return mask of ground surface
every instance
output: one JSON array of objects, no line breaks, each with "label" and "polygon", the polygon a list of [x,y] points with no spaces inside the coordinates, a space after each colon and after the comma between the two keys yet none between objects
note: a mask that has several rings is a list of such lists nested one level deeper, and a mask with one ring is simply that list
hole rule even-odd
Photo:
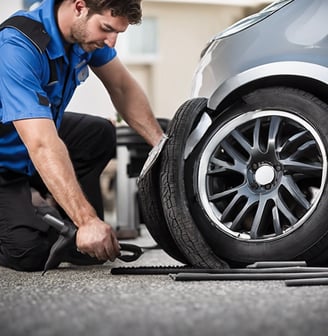
[{"label": "ground surface", "polygon": [[[49,271],[43,278],[40,273],[20,273],[0,267],[0,336],[28,335],[39,336],[55,335],[106,336],[143,336],[154,335],[162,336],[253,335],[272,335],[319,336],[328,334],[328,286],[308,287],[286,287],[283,281],[235,281],[175,282],[166,275],[152,276],[125,276],[111,275],[111,267],[123,266],[122,262],[93,267],[76,267],[63,263],[58,270]],[[160,250],[152,250],[145,253],[134,265],[172,265],[177,263]],[[143,245],[153,245],[152,241],[144,229],[142,236],[133,242]]]}]

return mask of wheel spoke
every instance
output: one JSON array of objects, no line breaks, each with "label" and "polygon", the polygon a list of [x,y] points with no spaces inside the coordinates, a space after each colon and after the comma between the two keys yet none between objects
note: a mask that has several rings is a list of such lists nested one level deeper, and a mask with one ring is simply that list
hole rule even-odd
[{"label": "wheel spoke", "polygon": [[279,198],[277,198],[276,201],[276,205],[279,210],[286,218],[290,224],[290,226],[294,225],[297,221],[298,220],[289,209],[287,205],[286,205],[284,201]]},{"label": "wheel spoke", "polygon": [[291,174],[292,173],[300,173],[308,177],[311,176],[316,177],[320,177],[322,174],[322,164],[318,162],[308,163],[301,162],[295,161],[288,159],[284,159],[286,160],[280,160],[280,162],[284,167],[286,171]]},{"label": "wheel spoke", "polygon": [[227,141],[225,140],[223,141],[222,141],[221,145],[225,152],[234,160],[234,164],[237,165],[238,163],[243,165],[244,167],[246,163],[246,159]]},{"label": "wheel spoke", "polygon": [[239,201],[240,199],[240,195],[236,194],[233,198],[229,204],[224,210],[221,217],[222,222],[224,222],[228,221],[229,216],[230,218],[231,213],[236,205]]},{"label": "wheel spoke", "polygon": [[246,185],[242,185],[244,186],[241,186],[234,188],[234,192],[238,192],[236,194],[226,207],[222,214],[221,220],[224,221],[222,222],[229,220],[227,219],[235,214],[235,208],[238,203],[244,198],[247,193],[247,189]]},{"label": "wheel spoke", "polygon": [[273,227],[276,235],[278,235],[282,234],[283,231],[281,225],[280,221],[279,212],[277,206],[274,206],[272,209],[272,213]]},{"label": "wheel spoke", "polygon": [[279,117],[272,117],[270,122],[269,133],[268,138],[267,151],[272,150],[273,152],[276,148],[276,142],[277,134],[278,134],[281,122],[281,118]]},{"label": "wheel spoke", "polygon": [[295,160],[295,159],[307,157],[310,153],[310,155],[314,153],[315,153],[316,144],[314,140],[310,140],[298,147],[296,151],[289,157],[291,160]]},{"label": "wheel spoke", "polygon": [[261,121],[260,119],[256,119],[254,127],[253,136],[253,146],[256,150],[260,151],[260,135]]},{"label": "wheel spoke", "polygon": [[234,163],[232,164],[226,161],[218,159],[219,158],[212,157],[210,160],[209,170],[208,168],[207,174],[211,175],[221,173],[226,171],[230,171],[243,172],[245,169],[245,163],[238,161],[234,161]]},{"label": "wheel spoke", "polygon": [[308,131],[306,130],[302,130],[304,131],[301,131],[288,138],[280,149],[280,152],[294,151],[296,149],[303,143],[308,139]]},{"label": "wheel spoke", "polygon": [[288,192],[298,204],[302,206],[303,208],[307,210],[309,209],[311,205],[303,193],[299,188],[291,176],[284,176],[282,179],[281,185],[283,185]]},{"label": "wheel spoke", "polygon": [[253,239],[257,239],[258,238],[262,235],[260,233],[261,229],[261,225],[263,224],[263,220],[266,204],[267,206],[267,198],[265,197],[260,197],[255,216],[254,217],[250,233],[250,237]]},{"label": "wheel spoke", "polygon": [[243,207],[238,213],[238,214],[234,219],[230,225],[230,229],[234,231],[240,231],[242,228],[244,224],[244,222],[247,216],[251,210],[254,205],[256,204],[256,200],[252,198],[253,199],[248,199],[246,203]]},{"label": "wheel spoke", "polygon": [[[240,190],[240,186],[237,186],[237,187],[225,190],[221,192],[217,193],[214,194],[209,196],[209,201],[213,202],[223,198],[234,194],[236,193],[240,194],[237,192]],[[240,196],[239,194],[238,199]]]},{"label": "wheel spoke", "polygon": [[251,145],[248,141],[238,130],[233,130],[231,134],[233,137],[248,154],[251,155],[252,150],[252,146]]}]

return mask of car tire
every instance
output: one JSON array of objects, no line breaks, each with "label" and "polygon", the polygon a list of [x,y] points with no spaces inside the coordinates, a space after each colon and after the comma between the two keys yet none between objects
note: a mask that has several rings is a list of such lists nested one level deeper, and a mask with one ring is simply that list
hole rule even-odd
[{"label": "car tire", "polygon": [[[161,174],[165,177],[162,194],[167,187],[175,196],[171,206],[166,200],[167,207],[171,207],[170,218],[175,218],[178,225],[169,224],[172,230],[183,237],[196,226],[215,255],[228,261],[231,266],[240,266],[263,260],[304,260],[311,265],[326,265],[328,260],[328,244],[327,205],[328,197],[327,184],[328,106],[313,95],[297,89],[282,87],[259,89],[246,95],[223,112],[213,113],[211,126],[185,162],[181,155],[183,145],[178,144],[186,142],[187,134],[193,121],[189,118],[198,108],[194,103],[186,106],[180,117],[182,121],[176,128],[165,158],[168,173]],[[195,244],[195,248],[191,253],[204,255],[203,248]],[[184,137],[178,136],[183,131]]]},{"label": "car tire", "polygon": [[172,236],[180,249],[186,257],[191,265],[202,268],[228,268],[228,264],[218,258],[206,242],[198,228],[194,222],[189,209],[186,203],[187,197],[185,193],[184,174],[184,162],[183,158],[186,140],[192,129],[194,122],[202,112],[206,109],[207,99],[203,98],[197,98],[186,102],[180,107],[174,117],[171,121],[168,133],[169,138],[163,150],[160,173],[160,192],[165,219]]},{"label": "car tire", "polygon": [[187,260],[176,244],[167,226],[164,215],[159,193],[159,173],[160,161],[161,155],[157,160],[150,170],[145,174],[143,178],[138,181],[138,196],[141,214],[143,221],[147,228],[150,234],[157,243],[161,249],[163,249],[168,255],[184,264],[188,264]]}]

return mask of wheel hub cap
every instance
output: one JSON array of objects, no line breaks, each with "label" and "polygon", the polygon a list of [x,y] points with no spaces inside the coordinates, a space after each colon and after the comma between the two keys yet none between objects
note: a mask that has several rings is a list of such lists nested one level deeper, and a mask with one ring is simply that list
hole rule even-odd
[{"label": "wheel hub cap", "polygon": [[255,173],[255,181],[260,185],[266,185],[272,183],[275,177],[275,174],[274,169],[271,165],[265,164],[257,169]]}]

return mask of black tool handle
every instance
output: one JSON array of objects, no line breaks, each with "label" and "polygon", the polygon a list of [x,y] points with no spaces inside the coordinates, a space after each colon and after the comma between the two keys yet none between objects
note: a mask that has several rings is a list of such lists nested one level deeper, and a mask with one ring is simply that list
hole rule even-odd
[{"label": "black tool handle", "polygon": [[58,257],[63,249],[69,244],[71,240],[76,238],[71,237],[67,237],[60,234],[56,242],[52,245],[47,261],[46,261],[42,275],[44,275],[47,271],[48,270],[56,267],[60,261]]},{"label": "black tool handle", "polygon": [[57,240],[52,246],[42,274],[43,276],[46,272],[46,271],[57,266],[60,261],[60,255],[62,250],[68,245],[75,241],[77,229],[73,224],[66,223],[65,221],[47,213],[42,216],[43,220],[56,230],[60,234]]},{"label": "black tool handle", "polygon": [[286,286],[290,287],[291,286],[319,286],[328,285],[328,278],[308,278],[304,279],[296,279],[286,280],[285,282]]},{"label": "black tool handle", "polygon": [[[138,246],[133,244],[121,243],[120,244],[121,250],[123,253],[117,258],[125,262],[131,262],[136,260],[143,254],[143,250]],[[128,252],[129,253],[124,253],[124,252]]]},{"label": "black tool handle", "polygon": [[[72,224],[68,223],[63,220],[48,214],[42,214],[43,221],[44,220],[60,234],[57,240],[53,245],[51,249],[47,260],[44,269],[43,274],[44,276],[45,272],[51,268],[53,268],[57,265],[59,261],[59,257],[61,252],[66,246],[74,241],[75,243],[77,228]],[[143,252],[141,247],[131,244],[120,243],[121,251],[129,253],[124,253],[120,256],[118,258],[123,261],[127,262],[131,262],[136,260],[140,257]]]},{"label": "black tool handle", "polygon": [[233,273],[228,274],[220,274],[190,273],[186,273],[170,274],[171,278],[176,281],[193,281],[228,280],[277,280],[298,279],[321,278],[328,278],[328,272],[316,272],[314,273],[264,273],[260,274],[244,273],[237,274]]},{"label": "black tool handle", "polygon": [[252,268],[218,269],[197,268],[190,266],[185,265],[183,266],[155,266],[123,267],[113,268],[111,271],[112,274],[120,274],[149,275],[167,274],[188,273],[229,274],[262,274],[285,273],[313,273],[324,272],[328,273],[328,267],[298,267],[300,266],[292,267],[270,268]]},{"label": "black tool handle", "polygon": [[[65,225],[65,222],[49,214],[45,214],[42,219],[46,222],[62,235],[66,235],[73,234],[72,230],[74,231],[74,229],[69,227],[68,225]],[[75,230],[76,232],[76,229]]]}]

